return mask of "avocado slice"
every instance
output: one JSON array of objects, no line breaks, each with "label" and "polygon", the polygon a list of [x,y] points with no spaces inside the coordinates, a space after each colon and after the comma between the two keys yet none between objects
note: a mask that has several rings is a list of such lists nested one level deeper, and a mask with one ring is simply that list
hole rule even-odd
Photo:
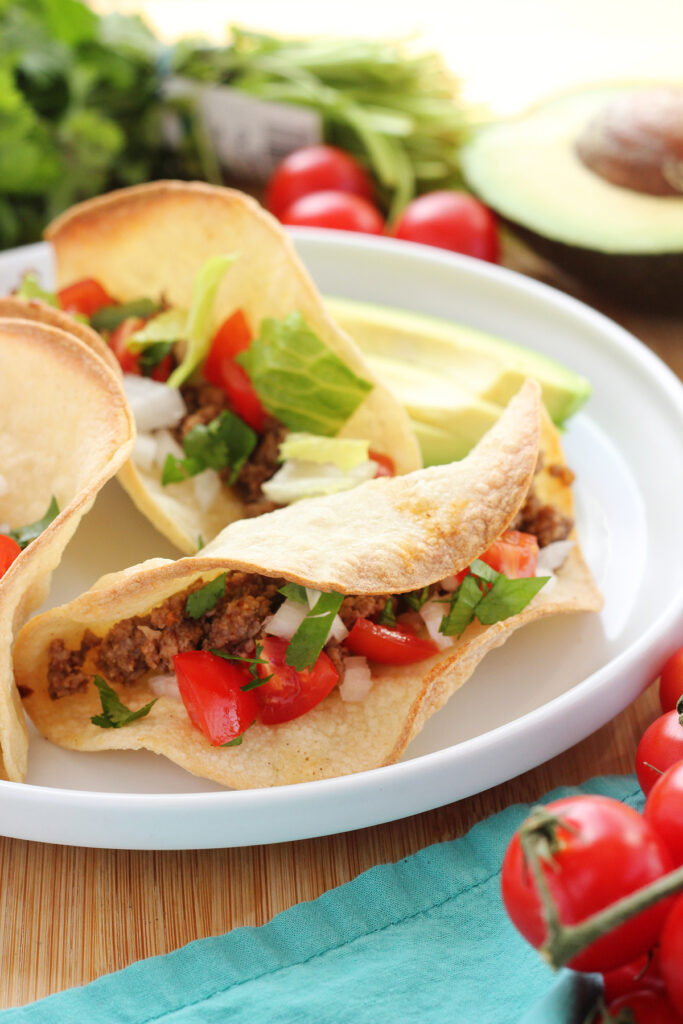
[{"label": "avocado slice", "polygon": [[[482,128],[461,152],[462,169],[467,184],[529,246],[593,288],[630,305],[683,310],[683,174],[680,161],[671,156],[682,144],[683,89],[675,87],[641,88],[632,84],[583,89],[545,102],[520,117]],[[672,183],[667,194],[656,194],[647,176],[658,169],[658,160]]]},{"label": "avocado slice", "polygon": [[[435,411],[439,402],[441,411],[451,406],[452,414],[446,418],[452,423],[464,408],[477,411],[476,428],[457,427],[478,441],[478,428],[490,416],[493,405],[501,410],[529,376],[535,377],[541,385],[545,404],[554,422],[560,425],[584,404],[590,393],[590,384],[586,379],[553,360],[533,351],[474,329],[430,316],[345,299],[326,297],[326,307],[336,322],[350,334],[373,365],[382,380],[407,408],[412,417],[444,427],[444,421]],[[467,412],[467,422],[473,422]],[[422,406],[423,414],[416,412]]]}]

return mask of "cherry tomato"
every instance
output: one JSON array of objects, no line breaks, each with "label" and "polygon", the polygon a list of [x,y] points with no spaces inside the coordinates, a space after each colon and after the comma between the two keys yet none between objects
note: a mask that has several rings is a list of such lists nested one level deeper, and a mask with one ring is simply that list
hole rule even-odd
[{"label": "cherry tomato", "polygon": [[213,746],[220,746],[240,736],[254,721],[257,715],[258,707],[253,691],[245,691],[240,688],[250,681],[249,673],[239,664],[231,662],[205,651],[189,651],[177,654],[173,658],[180,694],[191,721],[209,740]]},{"label": "cherry tomato", "polygon": [[344,642],[345,646],[354,654],[366,657],[370,660],[383,664],[411,664],[425,659],[437,653],[438,649],[433,641],[421,638],[405,626],[391,627],[377,624],[368,619],[358,618]]},{"label": "cherry tomato", "polygon": [[659,969],[658,951],[656,950],[648,954],[644,955],[633,962],[608,972],[603,972],[604,1000],[608,1004],[625,994],[646,989],[660,992],[664,991],[664,983],[660,976]]},{"label": "cherry tomato", "polygon": [[[615,800],[600,796],[567,797],[548,804],[545,810],[566,822],[574,831],[557,825],[556,834],[560,848],[553,854],[552,863],[542,864],[542,870],[562,924],[574,924],[665,874],[671,868],[671,859],[663,843],[650,826],[637,812]],[[570,961],[569,966],[581,971],[608,971],[631,962],[654,946],[672,900],[663,900],[632,918],[594,942]],[[509,845],[502,865],[502,894],[507,913],[523,936],[536,948],[543,944],[546,932],[535,884],[517,832]]]},{"label": "cherry tomato", "polygon": [[211,383],[225,391],[234,412],[258,433],[263,429],[266,412],[244,368],[234,361],[234,356],[248,348],[252,338],[252,334],[243,312],[238,309],[220,326],[213,339],[209,353],[203,367],[203,376]]},{"label": "cherry tomato", "polygon": [[661,715],[647,728],[638,745],[636,752],[636,773],[643,792],[647,795],[661,774],[677,762],[683,760],[683,728],[677,711],[674,710]]},{"label": "cherry tomato", "polygon": [[11,565],[21,552],[21,547],[12,537],[0,533],[0,579],[4,575]]},{"label": "cherry tomato", "polygon": [[322,651],[313,668],[299,671],[286,664],[285,659],[289,642],[279,637],[266,637],[263,641],[262,658],[265,663],[257,669],[262,678],[271,677],[268,681],[254,690],[259,705],[261,720],[266,724],[276,724],[294,719],[309,711],[324,699],[338,682],[339,674],[331,659]]},{"label": "cherry tomato", "polygon": [[[680,1024],[680,1019],[672,1005],[663,993],[656,992],[646,989],[624,995],[608,1004],[609,1021],[617,1019],[619,1012],[628,1008],[631,1012],[633,1024]],[[605,1018],[601,1016],[598,1021],[603,1022]]]},{"label": "cherry tomato", "polygon": [[660,837],[668,849],[676,866],[683,866],[683,759],[669,768],[657,779],[649,793],[643,813],[645,818]]},{"label": "cherry tomato", "polygon": [[329,190],[353,194],[372,202],[374,192],[371,179],[361,164],[345,151],[329,145],[315,145],[300,149],[288,155],[276,168],[266,188],[265,205],[276,217],[281,217],[292,203],[304,195]]},{"label": "cherry tomato", "polygon": [[296,200],[285,210],[280,219],[284,225],[311,226],[381,235],[384,229],[384,221],[378,210],[367,200],[353,194],[337,191],[322,191],[308,194]]},{"label": "cherry tomato", "polygon": [[369,450],[369,459],[376,462],[378,466],[375,474],[375,478],[384,476],[391,477],[395,476],[395,469],[393,461],[389,456]]},{"label": "cherry tomato", "polygon": [[57,294],[60,307],[67,312],[78,313],[90,317],[102,307],[116,305],[115,300],[111,298],[101,285],[95,279],[83,279],[61,289]]},{"label": "cherry tomato", "polygon": [[405,208],[398,221],[394,233],[397,238],[442,248],[497,263],[500,251],[496,220],[492,212],[475,198],[467,194],[454,191],[443,190],[425,194],[411,201]]},{"label": "cherry tomato", "polygon": [[659,694],[661,707],[663,712],[674,710],[678,701],[683,695],[683,645],[671,655],[665,663],[660,674]]},{"label": "cherry tomato", "polygon": [[670,913],[663,926],[660,941],[660,971],[665,983],[668,996],[679,1015],[683,1018],[683,895],[678,895]]},{"label": "cherry tomato", "polygon": [[539,547],[537,538],[530,534],[514,530],[507,530],[479,558],[495,570],[510,578],[520,578],[534,576],[537,562]]},{"label": "cherry tomato", "polygon": [[[139,361],[139,354],[131,351],[127,346],[128,338],[145,324],[145,320],[137,317],[129,317],[122,321],[111,333],[108,340],[108,344],[115,354],[123,373],[138,375],[142,375],[142,370]],[[173,364],[172,356],[168,354],[159,362],[150,375],[152,379],[162,382],[166,381],[172,372]]]}]

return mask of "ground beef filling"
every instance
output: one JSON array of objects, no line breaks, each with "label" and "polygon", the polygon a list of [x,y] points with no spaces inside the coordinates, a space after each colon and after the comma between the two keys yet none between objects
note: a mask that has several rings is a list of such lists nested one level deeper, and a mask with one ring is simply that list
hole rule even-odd
[{"label": "ground beef filling", "polygon": [[[272,477],[278,468],[278,456],[279,446],[286,434],[286,428],[275,418],[267,416],[258,437],[257,445],[243,466],[234,485],[245,505],[244,517],[253,517],[273,510],[279,506],[263,497],[262,484]],[[175,439],[180,443],[194,427],[201,425],[206,426],[224,411],[230,409],[229,398],[223,390],[207,382],[188,384],[180,389],[187,408],[187,414],[174,430]],[[225,481],[229,480],[232,470],[228,467],[220,474]]]},{"label": "ground beef filling", "polygon": [[513,521],[510,528],[531,534],[536,535],[540,549],[555,541],[566,539],[573,528],[574,522],[570,517],[566,517],[553,506],[548,504],[542,504],[532,484],[524,504]]}]

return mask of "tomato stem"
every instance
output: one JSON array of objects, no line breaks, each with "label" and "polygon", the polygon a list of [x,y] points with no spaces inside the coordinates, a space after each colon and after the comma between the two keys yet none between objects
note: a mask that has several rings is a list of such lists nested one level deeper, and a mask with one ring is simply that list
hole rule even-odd
[{"label": "tomato stem", "polygon": [[542,867],[543,862],[552,864],[552,856],[560,847],[555,833],[558,826],[573,831],[564,820],[550,814],[542,808],[535,808],[520,830],[520,842],[534,879],[541,905],[543,919],[546,926],[546,939],[538,952],[551,967],[558,968],[567,965],[570,960],[602,936],[666,897],[683,891],[683,867],[678,868],[606,907],[575,925],[564,925],[559,919],[557,908],[549,889]]}]

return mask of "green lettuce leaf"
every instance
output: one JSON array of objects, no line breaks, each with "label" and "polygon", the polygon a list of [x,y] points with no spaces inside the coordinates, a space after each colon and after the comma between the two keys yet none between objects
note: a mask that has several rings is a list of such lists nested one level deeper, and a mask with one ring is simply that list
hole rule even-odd
[{"label": "green lettuce leaf", "polygon": [[217,291],[226,272],[237,257],[233,254],[215,256],[205,262],[194,280],[191,305],[188,313],[185,332],[187,343],[185,354],[180,364],[169,377],[168,384],[173,387],[179,387],[187,380],[208,354],[212,338],[212,310]]},{"label": "green lettuce leaf", "polygon": [[55,293],[43,289],[35,273],[28,271],[23,277],[20,284],[15,293],[16,297],[29,300],[32,299],[39,299],[51,306],[58,308],[59,304]]},{"label": "green lettuce leaf", "polygon": [[237,356],[235,360],[244,367],[265,408],[289,429],[327,436],[336,435],[373,387],[371,383],[359,377],[334,353],[326,346],[308,326],[299,312],[292,312],[284,320],[266,319],[261,324],[259,337],[253,340],[248,349]]}]

